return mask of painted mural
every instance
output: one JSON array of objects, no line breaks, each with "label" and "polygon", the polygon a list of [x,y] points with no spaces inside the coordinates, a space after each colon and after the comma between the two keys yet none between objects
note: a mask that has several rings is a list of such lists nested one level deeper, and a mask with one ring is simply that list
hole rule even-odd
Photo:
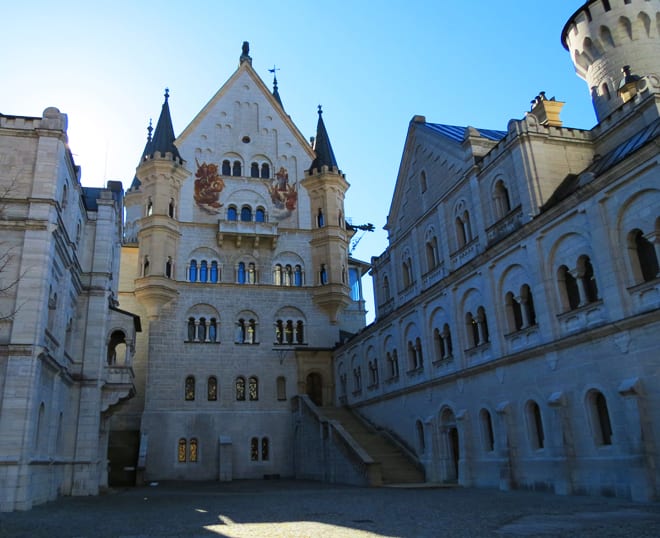
[{"label": "painted mural", "polygon": [[296,209],[298,197],[297,185],[289,183],[288,171],[284,167],[280,167],[279,171],[275,175],[275,176],[267,185],[270,197],[274,207],[271,215],[279,220],[286,218]]},{"label": "painted mural", "polygon": [[200,164],[196,159],[197,169],[195,174],[194,191],[194,199],[199,208],[211,214],[218,214],[222,205],[219,201],[219,196],[224,187],[224,182],[218,172],[218,165],[204,162]]}]

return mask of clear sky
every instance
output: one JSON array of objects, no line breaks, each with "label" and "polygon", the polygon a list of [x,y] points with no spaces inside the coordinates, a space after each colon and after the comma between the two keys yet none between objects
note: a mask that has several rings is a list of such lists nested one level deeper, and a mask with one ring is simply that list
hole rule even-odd
[{"label": "clear sky", "polygon": [[148,119],[157,120],[165,86],[170,89],[170,106],[176,134],[180,133],[237,68],[243,40],[249,42],[254,68],[270,87],[273,76],[267,71],[276,64],[280,93],[285,109],[306,137],[315,135],[317,104],[323,104],[324,118],[338,163],[351,185],[346,200],[346,215],[356,224],[372,222],[377,230],[363,236],[353,255],[367,261],[387,247],[385,225],[409,121],[415,115],[424,115],[429,122],[505,130],[511,118],[521,119],[540,90],[566,103],[561,116],[565,126],[590,129],[596,122],[587,86],[575,73],[568,52],[561,46],[560,33],[569,16],[583,4],[582,0],[545,1],[535,0],[385,0],[279,1],[189,0],[185,2],[139,0],[110,2],[28,0],[5,3],[0,11],[2,46],[0,50],[0,114],[39,116],[46,107],[55,106],[69,115],[69,143],[76,163],[82,166],[82,185],[99,186],[114,178],[129,186],[145,142]]}]

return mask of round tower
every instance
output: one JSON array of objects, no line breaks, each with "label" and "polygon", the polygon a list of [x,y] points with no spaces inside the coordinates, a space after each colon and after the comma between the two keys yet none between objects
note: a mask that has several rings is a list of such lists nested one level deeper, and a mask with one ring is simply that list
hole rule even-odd
[{"label": "round tower", "polygon": [[[589,0],[569,18],[562,32],[562,43],[570,53],[578,75],[586,81],[590,90],[597,118],[599,122],[610,114],[629,98],[630,93],[623,90],[626,83],[635,82],[635,76],[641,77],[660,73],[660,0]],[[624,66],[630,66],[627,74],[623,72]]]}]

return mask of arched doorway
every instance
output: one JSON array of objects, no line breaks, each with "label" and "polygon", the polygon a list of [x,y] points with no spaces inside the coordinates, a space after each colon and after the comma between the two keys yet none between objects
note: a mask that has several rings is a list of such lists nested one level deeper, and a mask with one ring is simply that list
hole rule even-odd
[{"label": "arched doorway", "polygon": [[319,406],[323,406],[322,385],[323,387],[321,374],[317,373],[310,373],[306,379],[306,393],[310,398],[315,405]]},{"label": "arched doorway", "polygon": [[442,412],[440,418],[440,442],[441,477],[443,482],[452,483],[457,483],[459,480],[459,472],[460,450],[459,434],[454,413],[450,408],[445,408]]}]

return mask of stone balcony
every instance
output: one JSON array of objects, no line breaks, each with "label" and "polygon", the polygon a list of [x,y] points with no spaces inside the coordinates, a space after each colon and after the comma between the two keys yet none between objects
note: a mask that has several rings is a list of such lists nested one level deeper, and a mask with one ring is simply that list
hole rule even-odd
[{"label": "stone balcony", "polygon": [[599,300],[558,315],[557,318],[560,324],[562,331],[567,334],[571,334],[585,330],[595,326],[603,324],[607,321],[605,308],[602,300]]},{"label": "stone balcony", "polygon": [[505,237],[522,226],[522,206],[518,206],[511,211],[486,230],[487,237],[487,241],[489,245]]},{"label": "stone balcony", "polygon": [[246,246],[256,248],[262,246],[266,246],[272,249],[276,248],[278,236],[278,223],[250,221],[231,220],[220,220],[217,235],[217,243],[221,248],[225,240],[232,241],[236,247]]},{"label": "stone balcony", "polygon": [[478,238],[474,238],[474,239],[462,247],[458,250],[451,254],[451,264],[453,269],[456,269],[461,266],[473,259],[477,256],[479,249],[479,245]]},{"label": "stone balcony", "polygon": [[102,387],[102,411],[104,412],[121,402],[134,396],[136,392],[134,381],[135,377],[133,369],[130,365],[105,365],[103,373],[104,383]]}]

